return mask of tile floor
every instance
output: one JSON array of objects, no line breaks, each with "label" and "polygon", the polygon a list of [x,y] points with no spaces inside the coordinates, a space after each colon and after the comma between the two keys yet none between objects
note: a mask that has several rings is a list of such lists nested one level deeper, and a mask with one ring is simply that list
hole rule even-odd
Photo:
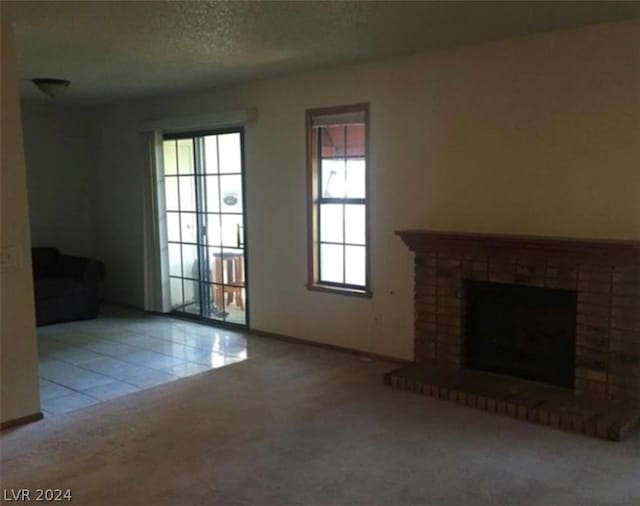
[{"label": "tile floor", "polygon": [[120,308],[109,306],[103,308],[99,319],[56,324],[38,328],[41,406],[44,415],[49,416],[64,413],[164,383],[243,360],[248,356],[248,339],[255,339],[244,334],[189,321]]}]

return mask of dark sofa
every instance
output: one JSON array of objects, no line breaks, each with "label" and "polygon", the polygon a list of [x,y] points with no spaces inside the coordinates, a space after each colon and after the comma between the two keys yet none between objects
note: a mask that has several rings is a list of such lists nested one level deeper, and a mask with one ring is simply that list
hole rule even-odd
[{"label": "dark sofa", "polygon": [[61,254],[57,248],[32,248],[32,254],[36,315],[36,322],[38,326],[60,322],[84,319],[89,319],[97,317],[99,308],[99,289],[100,281],[104,278],[106,269],[104,264],[97,260]]}]

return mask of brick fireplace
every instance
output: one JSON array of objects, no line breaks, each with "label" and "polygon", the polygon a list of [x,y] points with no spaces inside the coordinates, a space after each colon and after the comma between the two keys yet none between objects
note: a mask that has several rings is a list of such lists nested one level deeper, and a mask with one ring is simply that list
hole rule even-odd
[{"label": "brick fireplace", "polygon": [[547,288],[554,292],[569,294],[575,301],[575,335],[571,336],[575,345],[572,395],[615,402],[621,405],[640,407],[640,241],[626,241],[588,240],[410,230],[396,232],[415,254],[415,325],[414,358],[416,362],[441,366],[450,370],[463,370],[467,368],[466,296],[470,282],[481,282],[520,287]]}]

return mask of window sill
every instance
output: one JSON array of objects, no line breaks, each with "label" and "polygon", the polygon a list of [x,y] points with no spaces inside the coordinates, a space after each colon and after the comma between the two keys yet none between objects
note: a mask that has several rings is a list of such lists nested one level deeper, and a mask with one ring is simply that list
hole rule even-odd
[{"label": "window sill", "polygon": [[364,298],[370,298],[374,295],[370,290],[366,289],[357,289],[333,286],[332,285],[316,284],[305,284],[306,288],[311,291],[315,291],[335,294],[340,295],[354,296]]}]

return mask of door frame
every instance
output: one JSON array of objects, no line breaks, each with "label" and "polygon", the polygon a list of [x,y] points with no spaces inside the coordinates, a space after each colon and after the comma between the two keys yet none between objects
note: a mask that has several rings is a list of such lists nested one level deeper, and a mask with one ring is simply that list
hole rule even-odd
[{"label": "door frame", "polygon": [[[243,230],[242,234],[244,263],[245,315],[245,323],[231,322],[203,316],[202,297],[204,292],[203,287],[206,283],[203,279],[203,261],[201,253],[202,244],[201,239],[201,231],[197,233],[198,249],[198,265],[199,275],[198,286],[200,301],[200,315],[195,314],[184,311],[176,311],[172,309],[171,315],[182,319],[201,322],[236,330],[250,330],[250,301],[249,290],[250,282],[248,258],[249,254],[247,209],[245,143],[245,130],[244,126],[204,129],[172,133],[170,132],[163,133],[162,140],[194,139],[211,135],[219,135],[233,133],[240,133],[241,171],[242,201]],[[200,206],[202,189],[197,183],[195,189],[197,225],[200,230]],[[194,141],[193,155],[194,159],[194,179],[202,177],[202,173],[196,173],[196,167],[199,167],[197,158],[198,150]]]}]

